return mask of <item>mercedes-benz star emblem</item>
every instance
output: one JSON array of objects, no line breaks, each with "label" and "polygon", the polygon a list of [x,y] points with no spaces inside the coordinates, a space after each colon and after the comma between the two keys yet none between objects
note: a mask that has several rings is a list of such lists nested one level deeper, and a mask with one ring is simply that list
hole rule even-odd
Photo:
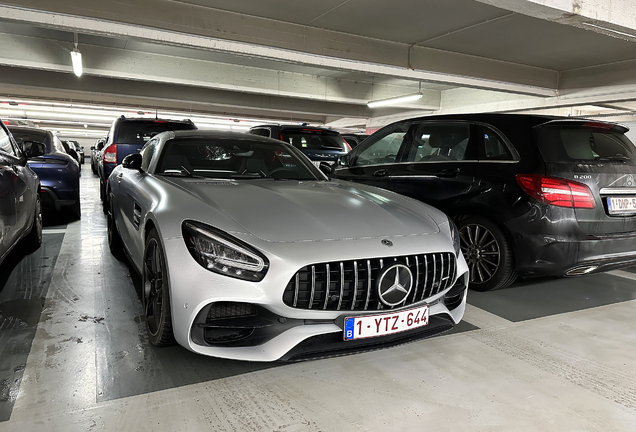
[{"label": "mercedes-benz star emblem", "polygon": [[386,246],[390,247],[394,245],[393,244],[390,240],[384,239],[380,241],[382,242],[381,243]]},{"label": "mercedes-benz star emblem", "polygon": [[406,299],[412,289],[413,281],[412,273],[408,267],[401,263],[394,263],[381,270],[378,280],[378,294],[382,303],[389,307],[398,305]]}]

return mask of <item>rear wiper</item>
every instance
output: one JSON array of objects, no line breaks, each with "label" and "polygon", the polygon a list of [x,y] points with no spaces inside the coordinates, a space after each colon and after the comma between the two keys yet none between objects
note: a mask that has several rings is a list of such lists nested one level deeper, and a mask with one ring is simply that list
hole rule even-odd
[{"label": "rear wiper", "polygon": [[625,162],[631,160],[630,158],[621,154],[618,154],[614,156],[605,157],[601,157],[599,156],[595,158],[595,160],[600,161],[621,162]]}]

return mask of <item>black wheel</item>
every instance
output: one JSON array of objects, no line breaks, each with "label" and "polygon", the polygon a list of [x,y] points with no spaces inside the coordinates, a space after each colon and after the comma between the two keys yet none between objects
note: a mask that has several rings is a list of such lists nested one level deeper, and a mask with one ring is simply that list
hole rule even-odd
[{"label": "black wheel", "polygon": [[42,216],[41,203],[39,195],[36,195],[35,213],[30,232],[29,233],[24,240],[26,247],[30,251],[35,251],[41,246],[42,242]]},{"label": "black wheel", "polygon": [[106,193],[106,188],[104,183],[100,181],[100,196],[102,203],[102,209],[104,214],[107,214],[109,209],[108,201],[108,197]]},{"label": "black wheel", "polygon": [[97,170],[94,164],[91,163],[91,169],[93,173],[93,174],[97,174]]},{"label": "black wheel", "polygon": [[503,288],[513,283],[517,276],[514,267],[514,257],[510,243],[507,237],[497,225],[483,217],[472,216],[457,221],[460,237],[461,250],[467,262],[470,273],[470,288],[479,291],[486,291]]},{"label": "black wheel", "polygon": [[144,254],[142,282],[143,294],[143,305],[146,327],[151,344],[158,346],[166,346],[174,343],[174,338],[172,328],[169,289],[169,284],[166,271],[164,254],[157,231],[153,228],[147,237]]},{"label": "black wheel", "polygon": [[109,249],[112,255],[119,259],[122,257],[123,243],[118,231],[115,223],[113,209],[111,208],[107,215],[107,227],[108,243]]},{"label": "black wheel", "polygon": [[79,220],[81,219],[81,209],[80,200],[78,199],[75,203],[70,206],[69,209],[71,214],[74,219]]}]

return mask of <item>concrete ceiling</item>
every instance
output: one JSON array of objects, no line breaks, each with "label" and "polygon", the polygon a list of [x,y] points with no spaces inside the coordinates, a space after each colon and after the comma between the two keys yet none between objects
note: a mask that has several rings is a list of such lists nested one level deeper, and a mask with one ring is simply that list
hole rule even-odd
[{"label": "concrete ceiling", "polygon": [[[84,1],[0,0],[0,95],[7,100],[14,98],[64,101],[95,106],[115,106],[225,117],[246,117],[278,121],[304,121],[344,128],[376,128],[400,118],[435,113],[548,110],[591,115],[636,109],[636,5],[630,0],[603,1],[539,0],[325,0],[320,2],[301,0],[132,0],[125,2]],[[368,109],[366,102],[419,91],[424,95],[419,101],[392,108]],[[83,56],[84,76],[73,76],[69,53],[73,47],[74,33],[78,34],[79,48]],[[0,116],[7,117],[8,108],[0,102]]]}]

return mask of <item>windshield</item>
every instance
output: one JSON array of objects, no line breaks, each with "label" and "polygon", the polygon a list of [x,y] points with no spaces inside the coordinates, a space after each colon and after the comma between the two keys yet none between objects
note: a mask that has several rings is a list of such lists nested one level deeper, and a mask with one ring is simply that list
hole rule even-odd
[{"label": "windshield", "polygon": [[200,138],[176,139],[168,141],[165,145],[155,172],[162,175],[189,176],[249,180],[262,178],[296,180],[323,180],[320,174],[302,154],[296,154],[294,150],[282,145],[246,140],[223,140]]},{"label": "windshield", "polygon": [[605,128],[588,127],[583,125],[548,125],[536,128],[536,132],[541,152],[546,162],[563,162],[574,161],[599,162],[636,163],[636,149],[631,142],[622,132]]}]

